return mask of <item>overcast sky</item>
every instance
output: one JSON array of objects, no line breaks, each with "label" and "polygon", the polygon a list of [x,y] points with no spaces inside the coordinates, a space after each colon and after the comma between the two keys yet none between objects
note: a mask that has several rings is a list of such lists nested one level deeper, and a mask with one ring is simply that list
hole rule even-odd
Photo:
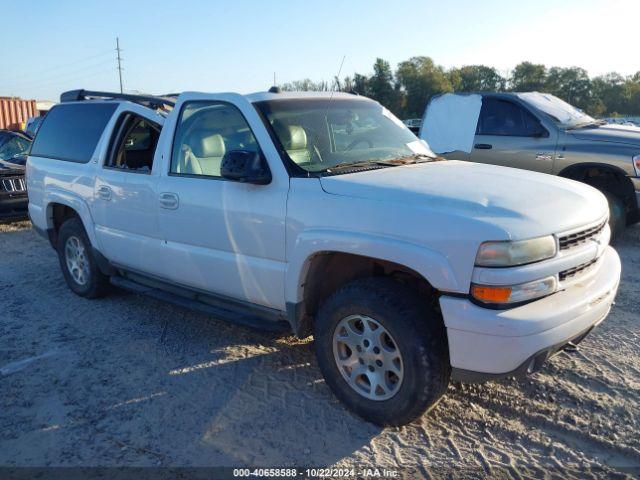
[{"label": "overcast sky", "polygon": [[429,1],[379,0],[268,1],[248,0],[222,1],[64,1],[32,0],[28,2],[3,2],[1,11],[0,46],[0,95],[57,100],[61,91],[77,88],[118,89],[114,37],[119,36],[123,51],[124,89],[161,93],[189,90],[251,92],[269,88],[275,71],[278,83],[305,78],[330,80],[337,73],[342,57],[346,56],[341,76],[370,72],[376,56],[388,60],[392,66],[412,56],[425,55],[446,67],[483,63],[497,68],[504,75],[520,61],[527,60],[553,66],[581,66],[594,76],[614,70],[626,75],[640,70],[640,56],[637,51],[640,0],[537,0]]}]

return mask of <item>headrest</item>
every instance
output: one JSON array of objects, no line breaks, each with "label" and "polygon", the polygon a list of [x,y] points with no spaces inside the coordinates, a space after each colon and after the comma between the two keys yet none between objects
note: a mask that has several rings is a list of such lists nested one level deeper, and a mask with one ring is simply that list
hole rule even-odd
[{"label": "headrest", "polygon": [[307,148],[307,138],[306,133],[303,127],[296,125],[287,125],[280,123],[274,123],[274,127],[282,143],[285,150],[303,150]]},{"label": "headrest", "polygon": [[190,144],[191,149],[194,155],[199,158],[216,157],[222,157],[225,153],[225,146],[223,138],[220,134],[202,135],[195,134]]}]

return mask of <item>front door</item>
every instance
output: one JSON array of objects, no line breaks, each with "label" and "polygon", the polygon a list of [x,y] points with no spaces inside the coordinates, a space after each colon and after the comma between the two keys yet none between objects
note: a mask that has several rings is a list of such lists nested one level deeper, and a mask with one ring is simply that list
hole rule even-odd
[{"label": "front door", "polygon": [[[165,170],[161,176],[158,192],[158,217],[166,251],[163,258],[164,277],[178,284],[284,311],[285,243],[286,200],[289,186],[288,176],[254,107],[242,96],[231,94],[212,95],[188,94],[181,97],[174,110],[180,113],[173,120],[177,124],[164,127],[175,131],[172,142],[165,143]],[[233,150],[262,152],[268,161],[273,180],[267,185],[244,184],[222,178],[220,168],[224,154]]]},{"label": "front door", "polygon": [[473,146],[469,159],[470,161],[531,170],[547,173],[552,173],[557,138],[548,131],[534,115],[519,105],[511,101],[497,98],[485,97],[483,101]]}]

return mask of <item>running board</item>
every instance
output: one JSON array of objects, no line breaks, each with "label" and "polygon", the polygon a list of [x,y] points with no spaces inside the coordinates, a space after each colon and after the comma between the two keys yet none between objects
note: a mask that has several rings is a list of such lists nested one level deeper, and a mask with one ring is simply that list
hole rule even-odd
[{"label": "running board", "polygon": [[114,286],[133,293],[143,295],[215,317],[262,331],[282,332],[291,331],[291,327],[285,319],[285,313],[280,311],[224,298],[207,293],[196,291],[139,275],[127,272],[122,273],[127,276],[116,275],[110,276],[110,281]]}]

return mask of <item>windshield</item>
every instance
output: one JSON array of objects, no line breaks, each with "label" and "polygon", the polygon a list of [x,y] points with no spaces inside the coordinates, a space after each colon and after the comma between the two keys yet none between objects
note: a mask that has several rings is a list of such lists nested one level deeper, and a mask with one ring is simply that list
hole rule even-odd
[{"label": "windshield", "polygon": [[28,139],[22,137],[17,135],[11,135],[6,141],[0,138],[0,161],[14,162],[22,164],[24,158],[28,153],[31,143]]},{"label": "windshield", "polygon": [[309,172],[324,172],[338,165],[372,163],[416,156],[436,157],[423,140],[419,140],[406,126],[385,108],[374,102],[360,99],[328,98],[318,99],[285,99],[259,102],[255,106],[262,112],[290,159],[299,166]]},{"label": "windshield", "polygon": [[575,107],[555,96],[550,94],[534,92],[517,94],[519,97],[551,117],[553,121],[565,128],[572,128],[597,123],[595,119]]}]

